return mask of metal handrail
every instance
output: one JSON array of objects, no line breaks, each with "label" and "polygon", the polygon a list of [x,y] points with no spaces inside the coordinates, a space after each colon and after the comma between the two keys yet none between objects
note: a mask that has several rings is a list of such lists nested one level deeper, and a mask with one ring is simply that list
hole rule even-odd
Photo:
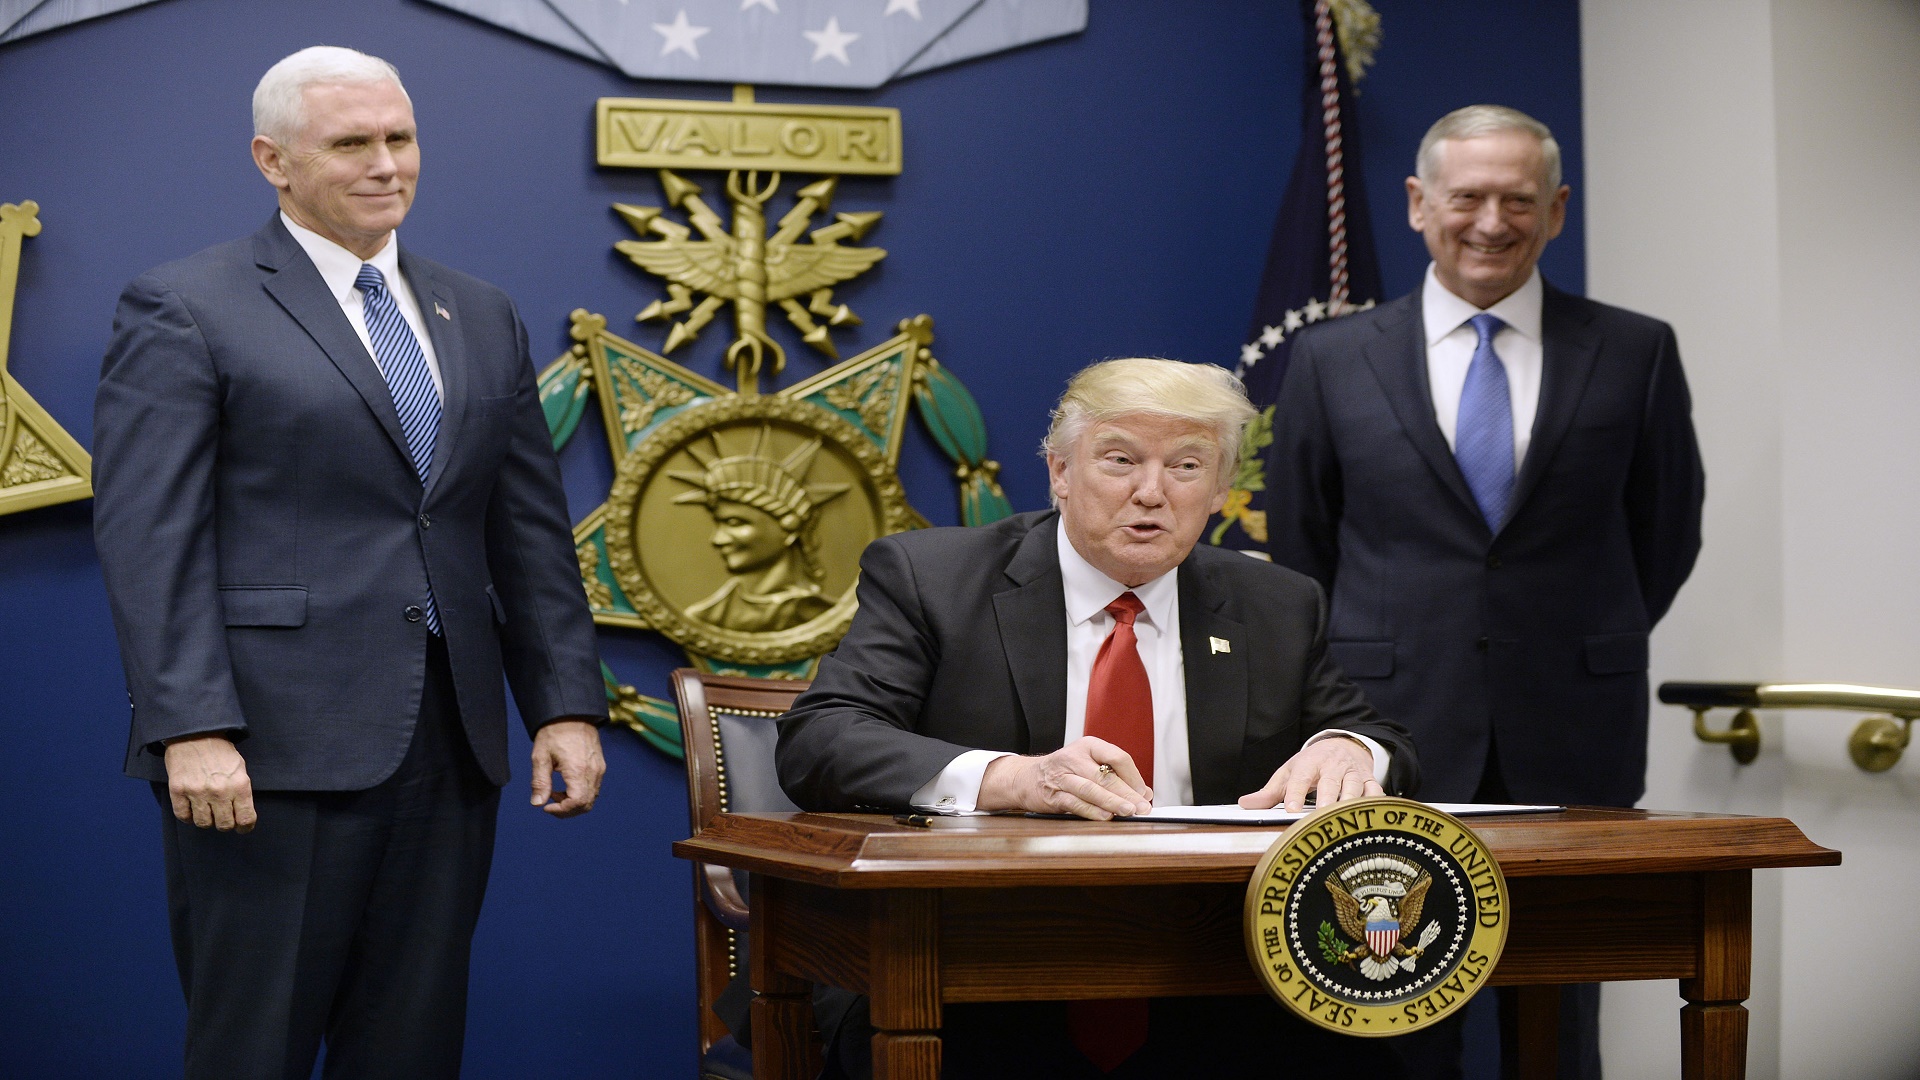
[{"label": "metal handrail", "polygon": [[[1704,742],[1727,745],[1733,758],[1744,765],[1758,757],[1761,735],[1752,710],[1816,708],[1887,713],[1862,720],[1849,738],[1849,752],[1856,765],[1867,772],[1882,772],[1896,764],[1911,741],[1912,725],[1920,716],[1920,690],[1845,683],[1707,683],[1673,682],[1660,685],[1658,700],[1692,710],[1696,737]],[[1738,710],[1728,728],[1715,731],[1706,725],[1705,714],[1713,708],[1732,708]]]}]

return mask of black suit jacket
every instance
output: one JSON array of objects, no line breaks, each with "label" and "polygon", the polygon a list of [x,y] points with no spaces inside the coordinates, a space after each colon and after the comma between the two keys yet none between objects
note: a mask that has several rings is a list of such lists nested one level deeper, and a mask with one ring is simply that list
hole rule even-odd
[{"label": "black suit jacket", "polygon": [[1509,517],[1496,536],[1483,519],[1433,415],[1419,291],[1377,308],[1319,325],[1296,340],[1275,416],[1266,496],[1273,559],[1316,578],[1331,593],[1330,652],[1381,709],[1407,725],[1422,750],[1426,798],[1452,802],[1472,797],[1495,735],[1503,778],[1514,798],[1629,806],[1645,792],[1648,635],[1690,572],[1699,548],[1704,475],[1690,417],[1690,401],[1672,329],[1662,322],[1546,287],[1543,310],[1544,375],[1530,448],[1518,474]]},{"label": "black suit jacket", "polygon": [[[781,723],[776,765],[785,791],[803,809],[906,808],[912,794],[968,748],[1043,755],[1063,746],[1066,704],[1067,625],[1054,511],[1022,514],[985,527],[931,529],[886,537],[871,543],[862,557],[858,614],[846,637]],[[1238,553],[1201,545],[1177,569],[1193,792],[1197,804],[1227,803],[1261,787],[1309,735],[1333,727],[1364,733],[1392,751],[1388,790],[1409,791],[1417,784],[1418,767],[1404,729],[1381,718],[1327,657],[1324,594],[1310,579]],[[1229,641],[1230,652],[1214,652],[1209,637]]]},{"label": "black suit jacket", "polygon": [[386,382],[319,273],[277,215],[258,233],[147,272],[123,292],[95,406],[95,531],[134,709],[126,771],[139,778],[163,780],[162,739],[222,730],[235,734],[258,790],[356,790],[376,785],[397,767],[408,749],[424,684],[428,629],[419,614],[431,579],[467,734],[480,766],[496,784],[508,779],[504,673],[530,729],[564,716],[605,717],[604,691],[559,476],[538,399],[525,332],[508,298],[490,285],[402,250],[399,265],[420,303],[444,379],[444,406],[428,480],[416,476]]}]

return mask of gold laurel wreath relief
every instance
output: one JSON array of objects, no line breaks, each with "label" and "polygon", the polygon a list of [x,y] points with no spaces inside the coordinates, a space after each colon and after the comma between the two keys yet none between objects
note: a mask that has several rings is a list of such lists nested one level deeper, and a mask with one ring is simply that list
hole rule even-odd
[{"label": "gold laurel wreath relief", "polygon": [[0,516],[91,497],[91,456],[42,408],[6,369],[23,239],[39,235],[38,205],[31,200],[16,204],[0,204]]}]

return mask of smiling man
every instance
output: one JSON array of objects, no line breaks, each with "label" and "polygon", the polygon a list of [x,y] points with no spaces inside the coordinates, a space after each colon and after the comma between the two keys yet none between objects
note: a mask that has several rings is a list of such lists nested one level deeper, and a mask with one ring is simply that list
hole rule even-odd
[{"label": "smiling man", "polygon": [[[1321,804],[1415,786],[1415,757],[1402,729],[1377,715],[1326,654],[1324,594],[1303,575],[1197,542],[1209,516],[1223,505],[1243,428],[1254,414],[1239,383],[1218,366],[1136,358],[1100,362],[1075,375],[1057,408],[1044,446],[1056,510],[1022,514],[985,527],[932,529],[881,538],[862,557],[856,622],[781,724],[777,763],[783,787],[799,806],[820,811],[861,808],[1060,812],[1098,820],[1194,803],[1300,808],[1312,792]],[[1121,1066],[1137,1076],[1234,1075],[1272,1064],[1276,1038],[1294,1054],[1315,1038],[1264,998],[1104,1003],[1065,1010],[1043,1005],[948,1010],[946,1076],[1074,1076]],[[1196,1039],[1194,1030],[1219,1031],[1222,1017],[1235,1017],[1229,1037]]]},{"label": "smiling man", "polygon": [[597,729],[607,715],[594,638],[522,324],[499,290],[402,249],[395,235],[413,200],[422,157],[410,99],[390,64],[345,48],[313,47],[289,56],[265,73],[254,95],[253,161],[277,193],[278,210],[260,232],[142,274],[122,295],[95,405],[96,532],[134,711],[125,771],[151,783],[161,811],[173,942],[187,1005],[187,1077],[307,1078],[324,1040],[327,1077],[456,1077],[460,1072],[470,943],[489,872],[500,789],[508,779],[506,681],[533,736],[531,802],[559,818],[591,808],[604,770]]},{"label": "smiling man", "polygon": [[[1560,291],[1544,281],[1535,264],[1564,224],[1570,188],[1562,183],[1559,147],[1546,127],[1517,110],[1481,104],[1449,113],[1428,130],[1407,183],[1409,221],[1432,257],[1423,287],[1395,301],[1314,327],[1296,340],[1276,411],[1267,486],[1270,549],[1275,561],[1315,578],[1331,595],[1330,654],[1380,708],[1408,726],[1421,749],[1424,797],[1432,800],[1632,805],[1645,790],[1648,634],[1676,597],[1699,551],[1704,478],[1674,333],[1665,323]],[[1597,987],[1582,985],[1563,994],[1562,1077],[1598,1078]],[[1458,1027],[1442,1025],[1420,1036],[1453,1044],[1425,1054],[1435,1076],[1459,1076]]]}]

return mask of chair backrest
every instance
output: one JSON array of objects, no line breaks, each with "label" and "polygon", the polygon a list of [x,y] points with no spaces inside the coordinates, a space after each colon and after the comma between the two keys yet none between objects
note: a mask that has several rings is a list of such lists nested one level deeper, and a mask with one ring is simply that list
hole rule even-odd
[{"label": "chair backrest", "polygon": [[[798,809],[780,789],[774,767],[776,720],[809,685],[806,681],[718,676],[683,667],[671,675],[680,716],[687,773],[691,833],[699,834],[718,813],[790,811]],[[698,863],[694,864],[697,989],[702,1054],[727,1031],[709,1007],[739,969],[747,917],[744,883],[724,868]]]},{"label": "chair backrest", "polygon": [[777,737],[775,721],[809,685],[806,681],[761,679],[714,675],[683,667],[673,673],[672,680],[679,709],[688,771],[690,825],[695,833],[703,830],[716,813],[792,811],[798,809],[780,788],[773,764]]}]

